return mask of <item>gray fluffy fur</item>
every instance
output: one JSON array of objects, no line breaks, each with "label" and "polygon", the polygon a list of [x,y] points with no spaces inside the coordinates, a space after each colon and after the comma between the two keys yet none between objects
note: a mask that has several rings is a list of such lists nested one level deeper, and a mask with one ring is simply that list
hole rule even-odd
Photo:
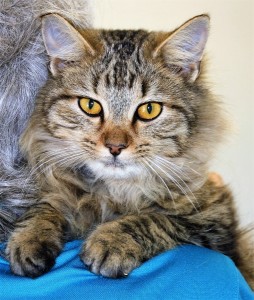
[{"label": "gray fluffy fur", "polygon": [[44,84],[47,79],[48,74],[47,63],[47,57],[41,35],[41,28],[40,16],[50,13],[58,13],[73,23],[74,26],[83,28],[91,26],[92,17],[90,0],[0,0],[0,242],[5,241],[9,234],[17,217],[26,209],[36,201],[36,191],[33,184],[31,173],[22,157],[19,148],[19,138],[26,126],[29,117],[33,109],[36,96],[38,91]]}]

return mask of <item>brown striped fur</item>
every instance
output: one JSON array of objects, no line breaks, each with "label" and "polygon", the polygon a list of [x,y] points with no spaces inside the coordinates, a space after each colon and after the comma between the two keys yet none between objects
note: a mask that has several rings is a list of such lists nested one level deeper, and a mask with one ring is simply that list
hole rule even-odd
[{"label": "brown striped fur", "polygon": [[[35,109],[27,129],[21,140],[22,149],[33,171],[31,175],[36,178],[39,191],[37,204],[21,217],[8,242],[7,251],[14,274],[36,277],[48,271],[52,266],[65,241],[76,238],[86,238],[80,257],[84,263],[94,273],[113,278],[127,275],[144,261],[163,251],[179,245],[189,243],[210,248],[230,256],[241,269],[253,288],[253,267],[243,259],[247,254],[242,247],[231,191],[215,176],[208,177],[208,166],[215,146],[223,137],[225,126],[219,103],[208,89],[204,79],[204,70],[201,62],[208,33],[209,19],[206,15],[199,16],[187,22],[174,32],[118,31],[95,30],[91,29],[78,32],[62,18],[56,15],[50,15],[43,18],[43,34],[46,48],[51,59],[51,69],[52,75],[38,97]],[[152,121],[140,120],[137,113],[138,106],[148,102],[162,103],[162,113]],[[90,117],[80,109],[79,100],[84,96],[98,101],[103,109],[98,117]]]}]

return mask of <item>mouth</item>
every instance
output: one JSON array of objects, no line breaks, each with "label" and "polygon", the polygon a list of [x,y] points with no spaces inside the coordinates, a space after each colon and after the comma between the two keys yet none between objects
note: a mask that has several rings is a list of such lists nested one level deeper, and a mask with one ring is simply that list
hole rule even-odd
[{"label": "mouth", "polygon": [[104,162],[103,162],[106,168],[107,167],[113,168],[117,169],[115,168],[121,168],[122,170],[125,166],[125,164],[121,162],[116,158],[114,158],[108,161]]},{"label": "mouth", "polygon": [[94,176],[95,179],[126,179],[135,178],[138,176],[140,176],[141,168],[137,165],[133,163],[129,162],[123,162],[121,161],[117,158],[109,158],[111,159],[103,160],[91,161],[86,165]]}]

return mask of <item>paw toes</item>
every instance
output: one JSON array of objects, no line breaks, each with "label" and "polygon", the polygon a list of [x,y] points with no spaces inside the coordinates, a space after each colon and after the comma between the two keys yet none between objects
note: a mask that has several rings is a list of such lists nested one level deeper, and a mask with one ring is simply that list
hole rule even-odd
[{"label": "paw toes", "polygon": [[55,263],[55,259],[57,255],[60,250],[56,251],[56,246],[52,249],[44,243],[24,243],[21,245],[16,247],[16,245],[9,244],[7,252],[8,256],[9,256],[12,272],[17,275],[30,277],[35,278],[49,271],[53,267]]},{"label": "paw toes", "polygon": [[23,263],[23,267],[24,275],[33,278],[35,278],[47,272],[54,266],[55,262],[55,257],[48,251],[42,255],[38,255],[38,253],[32,257],[26,257],[25,259],[25,263]]},{"label": "paw toes", "polygon": [[132,257],[128,257],[124,251],[121,251],[113,247],[106,249],[100,249],[91,247],[91,248],[84,249],[80,256],[81,259],[84,263],[87,269],[94,273],[98,275],[102,275],[103,277],[114,278],[118,278],[127,277],[130,272],[138,265],[136,258]]}]

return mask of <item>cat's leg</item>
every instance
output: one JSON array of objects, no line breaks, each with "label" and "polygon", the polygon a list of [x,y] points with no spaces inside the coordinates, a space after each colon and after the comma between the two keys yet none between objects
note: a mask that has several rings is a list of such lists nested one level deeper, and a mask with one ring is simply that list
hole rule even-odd
[{"label": "cat's leg", "polygon": [[6,250],[6,253],[11,265],[11,269],[16,275],[27,276],[34,278],[39,276],[47,272],[53,267],[56,258],[62,249],[64,241],[64,234],[66,230],[67,223],[61,214],[48,204],[44,203],[33,207],[26,213],[22,217],[17,223],[14,230],[9,239]]},{"label": "cat's leg", "polygon": [[[171,248],[181,243],[181,232],[176,233],[176,229],[167,217],[158,213],[152,213],[148,214],[126,216],[120,219],[99,225],[95,231],[89,236],[80,255],[81,259],[88,268],[93,272],[108,277],[116,278],[126,276],[135,268],[146,260],[163,251]],[[184,232],[182,238],[185,239]]]},{"label": "cat's leg", "polygon": [[160,212],[156,211],[134,215],[125,216],[114,221],[100,225],[89,237],[84,245],[81,255],[81,259],[90,269],[94,273],[109,277],[120,277],[126,275],[133,269],[139,265],[144,261],[164,251],[181,244],[193,244],[210,248],[223,253],[231,257],[236,263],[239,258],[239,254],[237,250],[237,221],[234,212],[232,195],[227,186],[221,186],[216,177],[215,180],[209,179],[206,183],[195,195],[198,206],[192,206],[188,200],[183,198],[177,201],[184,201],[182,207],[191,208],[184,212],[179,209],[179,213],[171,216],[169,211]]}]

